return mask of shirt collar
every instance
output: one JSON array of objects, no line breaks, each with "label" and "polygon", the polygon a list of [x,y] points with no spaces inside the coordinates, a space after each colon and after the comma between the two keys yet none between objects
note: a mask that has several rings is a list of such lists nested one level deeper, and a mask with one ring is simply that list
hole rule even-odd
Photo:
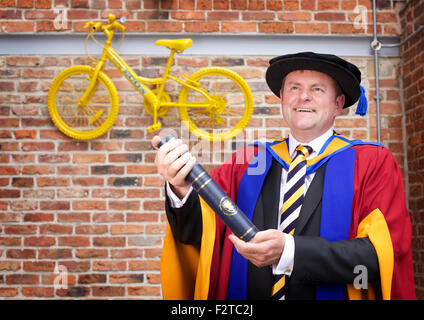
[{"label": "shirt collar", "polygon": [[316,138],[308,143],[307,144],[298,142],[292,135],[290,132],[289,137],[289,153],[292,159],[293,158],[294,158],[296,154],[296,148],[299,144],[306,145],[307,145],[313,148],[313,151],[307,158],[315,157],[322,148],[325,143],[333,134],[333,128],[331,128],[322,135]]}]

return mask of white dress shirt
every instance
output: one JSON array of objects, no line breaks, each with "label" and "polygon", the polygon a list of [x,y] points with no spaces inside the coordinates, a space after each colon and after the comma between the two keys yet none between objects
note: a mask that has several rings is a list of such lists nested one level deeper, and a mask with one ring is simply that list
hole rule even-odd
[{"label": "white dress shirt", "polygon": [[[285,233],[285,246],[281,257],[278,263],[272,266],[273,274],[282,274],[291,275],[292,269],[293,271],[294,259],[295,245],[293,236]],[[296,155],[296,147],[300,144],[310,146],[313,150],[313,152],[307,156],[307,159],[317,156],[319,152],[325,143],[333,134],[333,129],[331,128],[321,136],[307,143],[299,142],[289,133],[289,153],[293,160]],[[168,182],[166,182],[166,191],[170,201],[171,207],[178,208],[182,207],[192,191],[192,186],[184,199],[179,199],[171,189]],[[284,195],[284,188],[287,177],[287,171],[283,169],[282,172],[280,191],[279,212],[281,212]],[[311,173],[305,177],[305,194],[309,187],[316,173]],[[278,226],[280,221],[280,214],[278,220]]]}]

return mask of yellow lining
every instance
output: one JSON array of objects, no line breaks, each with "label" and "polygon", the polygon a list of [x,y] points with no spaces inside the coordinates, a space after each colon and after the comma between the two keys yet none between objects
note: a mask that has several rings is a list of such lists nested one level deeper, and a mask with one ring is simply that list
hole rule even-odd
[{"label": "yellow lining", "polygon": [[[356,238],[368,237],[375,249],[377,254],[379,264],[381,288],[382,298],[385,300],[391,300],[391,289],[394,261],[393,247],[388,227],[385,218],[379,209],[375,209],[359,224]],[[355,289],[353,285],[349,284],[347,287],[348,291],[349,299],[354,300],[361,300],[364,293],[368,299],[375,299],[375,294],[369,285],[367,292],[362,292],[361,290]]]},{"label": "yellow lining", "polygon": [[201,241],[201,245],[185,245],[175,240],[168,223],[163,246],[160,268],[163,298],[167,300],[189,300],[196,299],[207,300],[209,289],[210,272],[215,236],[215,214],[200,196],[202,208],[202,213],[203,231]]},{"label": "yellow lining", "polygon": [[[330,154],[350,144],[349,142],[339,139],[336,135],[329,144],[323,153],[317,156],[307,160],[307,166],[313,165]],[[286,141],[286,139],[270,147],[281,159],[289,165],[291,164],[292,160],[289,154]]]}]

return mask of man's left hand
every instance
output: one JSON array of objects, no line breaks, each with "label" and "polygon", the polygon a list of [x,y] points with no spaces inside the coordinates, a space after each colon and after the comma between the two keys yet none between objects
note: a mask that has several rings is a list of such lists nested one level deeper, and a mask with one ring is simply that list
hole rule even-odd
[{"label": "man's left hand", "polygon": [[241,240],[233,234],[229,235],[229,240],[232,241],[237,251],[257,267],[262,267],[278,263],[281,257],[285,244],[285,236],[283,232],[273,229],[269,229],[267,230],[259,232],[248,242]]}]

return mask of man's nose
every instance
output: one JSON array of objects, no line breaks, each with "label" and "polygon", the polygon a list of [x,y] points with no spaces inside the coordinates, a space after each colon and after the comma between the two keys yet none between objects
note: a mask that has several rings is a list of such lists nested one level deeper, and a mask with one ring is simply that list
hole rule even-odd
[{"label": "man's nose", "polygon": [[301,99],[306,101],[310,101],[311,99],[311,93],[307,90],[302,90],[301,95]]}]

